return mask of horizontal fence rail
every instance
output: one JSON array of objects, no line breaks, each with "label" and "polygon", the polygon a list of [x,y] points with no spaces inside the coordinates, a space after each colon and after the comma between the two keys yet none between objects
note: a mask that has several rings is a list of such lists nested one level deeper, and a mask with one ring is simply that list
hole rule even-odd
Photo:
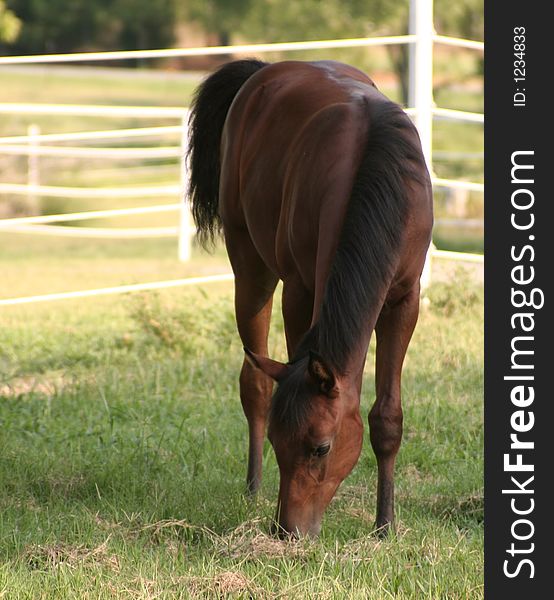
[{"label": "horizontal fence rail", "polygon": [[434,116],[438,118],[450,120],[464,121],[478,123],[484,123],[484,115],[481,113],[476,113],[435,107],[432,111]]},{"label": "horizontal fence rail", "polygon": [[480,192],[483,193],[484,191],[484,184],[475,182],[468,182],[461,180],[454,180],[439,178],[432,178],[432,184],[438,187],[443,187],[457,189],[464,189],[470,191]]},{"label": "horizontal fence rail", "polygon": [[484,220],[482,219],[443,218],[442,218],[434,218],[434,226],[458,227],[475,228],[484,228]]},{"label": "horizontal fence rail", "polygon": [[43,146],[39,145],[31,146],[8,145],[0,145],[0,155],[18,155],[23,156],[31,154],[37,156],[53,156],[69,158],[98,158],[127,159],[149,159],[172,158],[180,157],[182,153],[180,146],[164,147],[140,147],[124,148],[76,147]]},{"label": "horizontal fence rail", "polygon": [[0,57],[0,65],[21,64],[58,63],[137,59],[187,57],[218,55],[260,53],[288,51],[294,51],[377,46],[386,45],[409,44],[415,42],[417,36],[411,35],[401,35],[399,36],[389,36],[311,41],[237,45],[168,49],[136,50],[109,52],[91,52],[62,54],[15,56],[8,56]]},{"label": "horizontal fence rail", "polygon": [[56,226],[35,224],[37,225],[26,225],[22,224],[7,230],[14,233],[47,235],[63,237],[88,238],[112,238],[116,239],[135,238],[150,238],[177,237],[180,233],[179,227],[167,227],[145,228],[141,227],[133,228],[99,228]]},{"label": "horizontal fence rail", "polygon": [[[16,56],[8,56],[0,57],[0,65],[80,62],[156,58],[186,57],[216,55],[275,52],[300,50],[309,50],[364,47],[383,45],[411,44],[417,40],[416,35],[401,35],[399,36],[386,36],[367,38],[359,38],[257,44],[168,49],[136,50],[109,52],[94,52]],[[472,49],[480,51],[484,51],[484,43],[476,41],[453,37],[434,35],[433,41],[440,44]]]},{"label": "horizontal fence rail", "polygon": [[57,114],[65,116],[118,117],[155,118],[168,119],[181,118],[186,115],[187,109],[183,107],[162,107],[140,106],[116,106],[94,105],[50,104],[32,104],[10,103],[0,103],[0,114],[7,114],[53,115]]},{"label": "horizontal fence rail", "polygon": [[182,126],[163,126],[161,127],[150,127],[126,129],[105,130],[93,131],[73,132],[54,134],[45,134],[13,136],[0,137],[0,145],[27,143],[32,140],[37,143],[48,142],[83,141],[90,140],[123,139],[135,137],[143,137],[164,135],[182,133]]},{"label": "horizontal fence rail", "polygon": [[33,185],[9,183],[0,183],[0,193],[6,193],[18,195],[30,195],[53,196],[67,198],[126,198],[175,196],[180,194],[182,188],[178,185],[173,185],[142,187],[117,187],[95,188],[85,188],[54,186]]},{"label": "horizontal fence rail", "polygon": [[174,204],[140,207],[136,207],[121,209],[111,209],[99,211],[91,211],[75,213],[63,213],[55,215],[48,215],[28,217],[20,217],[0,220],[0,229],[10,229],[10,227],[17,227],[21,225],[42,224],[55,222],[59,222],[97,219],[107,217],[125,216],[141,214],[147,214],[176,211],[181,209],[181,204],[174,203]]},{"label": "horizontal fence rail", "polygon": [[233,280],[233,274],[229,273],[224,274],[164,281],[134,284],[120,286],[70,292],[65,292],[9,299],[0,299],[0,306],[19,305],[53,300],[72,299],[125,293],[158,289],[165,289],[184,286],[229,281]]},{"label": "horizontal fence rail", "polygon": [[458,261],[464,262],[477,263],[484,263],[484,255],[480,254],[457,252],[441,250],[434,250],[432,254],[433,258]]},{"label": "horizontal fence rail", "polygon": [[457,47],[470,49],[479,51],[484,52],[484,42],[464,39],[462,38],[452,37],[440,35],[434,35],[433,40],[435,43]]}]

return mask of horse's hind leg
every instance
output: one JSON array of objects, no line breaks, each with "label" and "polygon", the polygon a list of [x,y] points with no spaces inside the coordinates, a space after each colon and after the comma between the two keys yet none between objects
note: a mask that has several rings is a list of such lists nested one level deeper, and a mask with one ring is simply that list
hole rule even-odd
[{"label": "horse's hind leg", "polygon": [[[237,244],[229,242],[232,236],[226,233],[227,246],[235,277],[235,308],[238,331],[244,346],[253,352],[264,356],[268,354],[267,343],[271,314],[273,295],[278,279],[266,266],[258,255],[249,239],[240,238]],[[254,367],[245,357],[240,375],[240,396],[244,412],[248,422],[249,434],[249,444],[247,478],[247,488],[250,493],[255,493],[260,486],[262,474],[262,460],[266,423],[270,401],[273,381],[259,369]]]},{"label": "horse's hind leg", "polygon": [[375,328],[377,340],[376,355],[376,400],[369,414],[370,438],[378,464],[377,506],[376,527],[380,529],[380,534],[385,534],[394,520],[394,467],[402,436],[401,375],[404,358],[417,320],[419,309],[419,283],[395,305],[384,310],[379,317]]}]

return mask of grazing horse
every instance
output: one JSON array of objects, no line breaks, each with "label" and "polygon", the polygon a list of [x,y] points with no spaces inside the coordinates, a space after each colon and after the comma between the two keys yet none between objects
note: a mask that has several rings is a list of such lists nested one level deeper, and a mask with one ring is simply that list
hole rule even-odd
[{"label": "grazing horse", "polygon": [[[385,533],[393,521],[394,463],[403,436],[400,379],[404,357],[417,319],[419,306],[419,281],[430,240],[433,219],[431,185],[416,129],[401,108],[381,94],[367,76],[351,66],[332,61],[267,63],[244,59],[226,64],[201,83],[192,106],[190,150],[192,211],[201,243],[207,246],[222,229],[235,280],[236,323],[246,354],[240,375],[240,395],[249,430],[247,485],[252,494],[259,488],[262,472],[262,453],[266,427],[281,471],[276,521],[279,533],[318,535],[324,510],[357,461],[362,447],[363,427],[359,409],[364,366],[371,335],[376,330],[376,400],[369,414],[370,440],[378,462],[376,527]],[[268,357],[267,344],[273,294],[279,279],[283,281],[282,305],[289,362],[285,365]],[[273,381],[278,384],[272,397]]]}]

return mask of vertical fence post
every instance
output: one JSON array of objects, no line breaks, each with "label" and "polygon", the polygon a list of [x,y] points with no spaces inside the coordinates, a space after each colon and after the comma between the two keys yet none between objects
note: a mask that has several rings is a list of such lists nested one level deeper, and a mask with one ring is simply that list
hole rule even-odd
[{"label": "vertical fence post", "polygon": [[181,147],[180,170],[181,196],[180,220],[179,227],[178,250],[179,260],[184,261],[190,260],[191,254],[191,227],[190,204],[187,196],[188,190],[188,181],[189,177],[188,172],[187,158],[188,140],[188,111],[186,111],[182,118],[181,125]]},{"label": "vertical fence post", "polygon": [[[430,173],[433,173],[432,152],[433,118],[433,36],[435,32],[433,22],[433,0],[410,0],[409,33],[416,36],[416,42],[410,45],[409,76],[409,105],[415,108],[415,123],[418,129],[421,141],[423,153]],[[431,283],[431,258],[433,245],[431,244],[428,252],[424,269],[421,279],[421,286],[423,290]]]},{"label": "vertical fence post", "polygon": [[35,124],[29,125],[27,130],[29,149],[27,167],[27,183],[30,189],[27,197],[29,205],[28,209],[33,212],[34,212],[36,208],[37,198],[35,194],[30,191],[33,186],[38,186],[40,181],[39,160],[38,150],[40,130],[39,126]]},{"label": "vertical fence post", "polygon": [[432,171],[432,140],[433,118],[433,37],[434,33],[433,18],[433,0],[410,0],[410,29],[409,33],[416,36],[416,42],[410,45],[409,78],[409,105],[415,108],[415,123],[418,129],[426,162],[431,173]]}]

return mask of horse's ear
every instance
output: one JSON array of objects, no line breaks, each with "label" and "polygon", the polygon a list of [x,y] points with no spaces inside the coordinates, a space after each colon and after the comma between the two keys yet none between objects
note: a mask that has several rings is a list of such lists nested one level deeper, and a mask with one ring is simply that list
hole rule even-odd
[{"label": "horse's ear", "polygon": [[336,396],[336,379],[331,369],[323,358],[318,354],[316,352],[310,351],[309,355],[308,370],[309,375],[316,384],[321,393],[331,398]]},{"label": "horse's ear", "polygon": [[255,353],[244,347],[244,350],[246,357],[250,364],[259,369],[274,380],[278,382],[285,376],[289,369],[288,365],[260,355]]}]

